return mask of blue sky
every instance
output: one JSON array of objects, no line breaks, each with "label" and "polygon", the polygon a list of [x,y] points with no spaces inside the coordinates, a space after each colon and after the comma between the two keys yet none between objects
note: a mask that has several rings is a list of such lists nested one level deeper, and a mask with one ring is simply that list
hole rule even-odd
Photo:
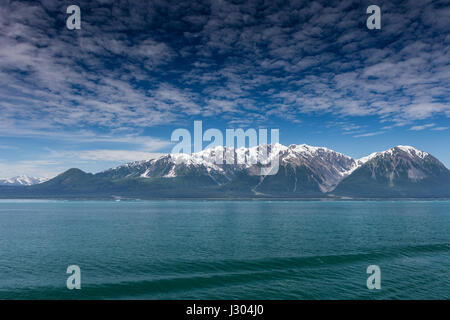
[{"label": "blue sky", "polygon": [[[22,174],[50,177],[74,166],[92,173],[133,160],[148,159],[171,150],[170,134],[176,128],[193,128],[193,120],[202,120],[204,128],[280,128],[280,143],[324,146],[357,158],[398,145],[411,145],[432,154],[450,168],[450,22],[450,8],[445,1],[272,1],[76,1],[47,1],[2,1],[0,12],[0,178]],[[372,4],[380,5],[382,13],[382,30],[367,30],[365,9]],[[65,27],[66,9],[71,3],[81,6],[81,30],[69,30]]]}]

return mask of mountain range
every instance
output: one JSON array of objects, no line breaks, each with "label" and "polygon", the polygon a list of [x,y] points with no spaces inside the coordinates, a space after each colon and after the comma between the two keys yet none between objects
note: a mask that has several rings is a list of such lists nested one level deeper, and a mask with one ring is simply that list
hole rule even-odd
[{"label": "mountain range", "polygon": [[[0,198],[111,198],[115,197],[126,198],[328,198],[332,197],[345,198],[405,198],[418,197],[433,198],[450,197],[450,171],[437,159],[430,154],[409,146],[398,146],[382,152],[377,152],[360,159],[354,159],[341,153],[322,147],[314,147],[303,144],[286,146],[279,144],[266,145],[271,159],[277,156],[279,160],[279,168],[277,174],[261,176],[256,174],[262,167],[258,164],[251,164],[250,158],[261,151],[259,147],[234,149],[227,147],[218,147],[191,154],[168,154],[155,159],[133,162],[95,174],[87,173],[77,169],[71,169],[45,182],[26,186],[0,186]],[[217,165],[217,156],[226,159],[232,154],[234,162]]]}]

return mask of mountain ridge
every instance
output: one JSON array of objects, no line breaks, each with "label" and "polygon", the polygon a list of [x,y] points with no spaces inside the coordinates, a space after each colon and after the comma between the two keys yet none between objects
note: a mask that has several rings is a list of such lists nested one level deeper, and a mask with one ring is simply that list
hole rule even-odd
[{"label": "mountain ridge", "polygon": [[[168,154],[154,159],[132,162],[93,174],[76,169],[71,169],[46,182],[22,188],[22,192],[15,195],[44,196],[97,196],[108,197],[119,196],[135,198],[187,198],[282,197],[291,198],[336,197],[450,197],[450,171],[437,159],[428,153],[409,146],[398,146],[357,159],[324,147],[315,147],[304,144],[286,146],[279,144],[266,145],[270,160],[279,159],[279,169],[275,175],[256,175],[261,166],[254,161],[262,151],[261,147],[236,149],[228,147],[216,147],[192,154]],[[0,196],[4,196],[9,192],[0,190]]]}]

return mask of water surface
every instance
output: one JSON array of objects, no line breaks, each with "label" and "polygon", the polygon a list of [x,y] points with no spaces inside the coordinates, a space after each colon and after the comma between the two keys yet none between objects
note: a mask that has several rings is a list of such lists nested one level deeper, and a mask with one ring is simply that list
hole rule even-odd
[{"label": "water surface", "polygon": [[[34,201],[0,200],[0,299],[446,299],[450,298],[450,201],[160,201]],[[366,268],[373,263],[381,268],[381,291],[368,290],[366,286]],[[81,267],[82,290],[70,290],[66,289],[67,267],[74,264]]]}]

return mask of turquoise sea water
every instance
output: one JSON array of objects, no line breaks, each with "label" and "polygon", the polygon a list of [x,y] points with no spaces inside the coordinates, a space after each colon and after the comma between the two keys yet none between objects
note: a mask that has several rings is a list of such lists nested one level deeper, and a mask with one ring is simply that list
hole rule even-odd
[{"label": "turquoise sea water", "polygon": [[[450,299],[450,201],[171,201],[24,201],[0,200],[0,299]],[[373,263],[381,268],[381,290],[368,290],[366,268]],[[81,290],[66,289],[67,267],[75,264],[81,268]]]}]

